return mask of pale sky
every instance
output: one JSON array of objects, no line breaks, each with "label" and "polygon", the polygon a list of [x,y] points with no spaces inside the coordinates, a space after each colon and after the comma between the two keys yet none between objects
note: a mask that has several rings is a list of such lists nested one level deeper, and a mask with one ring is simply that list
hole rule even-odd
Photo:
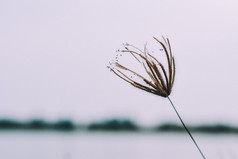
[{"label": "pale sky", "polygon": [[[127,42],[142,48],[146,41],[156,53],[152,36],[159,38],[163,35],[169,37],[176,62],[177,69],[175,83],[171,96],[174,103],[186,123],[202,123],[221,122],[238,124],[238,104],[237,100],[238,80],[237,70],[238,66],[238,46],[237,42],[238,34],[238,2],[234,0],[202,0],[198,1],[184,0],[121,0],[117,1],[107,0],[91,0],[87,1],[73,0],[20,0],[0,0],[0,118],[9,117],[23,120],[33,118],[43,118],[51,120],[56,120],[62,118],[68,118],[81,122],[119,117],[129,118],[144,124],[151,124],[163,121],[178,121],[177,117],[167,99],[144,92],[135,88],[118,78],[106,68],[110,60],[115,57],[117,49],[121,48],[122,43]],[[131,60],[130,65],[137,61]]]}]

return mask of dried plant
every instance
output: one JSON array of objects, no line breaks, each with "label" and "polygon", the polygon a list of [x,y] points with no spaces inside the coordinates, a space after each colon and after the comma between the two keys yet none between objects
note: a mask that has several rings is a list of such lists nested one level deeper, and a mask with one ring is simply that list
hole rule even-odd
[{"label": "dried plant", "polygon": [[[117,76],[136,87],[143,90],[163,97],[168,97],[170,94],[173,86],[175,74],[175,63],[174,58],[172,55],[169,39],[163,40],[165,40],[165,44],[160,41],[154,37],[155,40],[160,43],[161,47],[162,46],[167,58],[168,66],[168,72],[166,72],[165,67],[153,56],[149,53],[146,47],[146,45],[143,51],[131,45],[127,44],[125,44],[125,49],[121,50],[121,52],[126,52],[131,54],[138,62],[142,64],[146,72],[150,78],[151,79],[147,79],[138,73],[122,65],[117,62],[113,63],[116,67],[109,67]],[[121,70],[127,71],[137,76],[143,80],[145,84],[142,84],[134,80],[130,77],[124,74]],[[129,49],[131,46],[134,50]]]},{"label": "dried plant", "polygon": [[[128,53],[132,55],[142,66],[148,77],[143,76],[135,71],[128,68],[119,63],[116,56],[116,62],[110,62],[108,68],[119,77],[125,81],[129,83],[135,87],[150,93],[163,97],[168,98],[172,106],[180,120],[185,129],[189,135],[202,156],[205,159],[205,157],[194,139],[192,135],[184,123],[182,119],[174,105],[169,97],[171,93],[175,78],[175,61],[173,56],[171,47],[169,39],[163,37],[163,42],[154,37],[153,37],[160,45],[162,47],[161,51],[165,53],[167,61],[167,67],[164,66],[156,57],[151,55],[145,45],[143,50],[140,49],[132,45],[128,44],[124,44],[124,50],[117,50],[123,53]],[[138,77],[142,82],[133,79],[133,76],[128,75],[125,73],[129,73]]]}]

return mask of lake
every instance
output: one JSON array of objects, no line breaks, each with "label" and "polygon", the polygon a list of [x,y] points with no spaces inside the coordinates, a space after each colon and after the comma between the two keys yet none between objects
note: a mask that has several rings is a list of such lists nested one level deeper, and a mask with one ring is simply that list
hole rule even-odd
[{"label": "lake", "polygon": [[[118,133],[100,132],[79,132],[75,131],[71,132],[37,131],[0,131],[0,159],[203,159],[187,134],[183,133],[178,134],[174,133],[134,133],[122,132]],[[203,134],[193,133],[194,137],[207,159],[238,159],[238,135],[223,135]]]}]

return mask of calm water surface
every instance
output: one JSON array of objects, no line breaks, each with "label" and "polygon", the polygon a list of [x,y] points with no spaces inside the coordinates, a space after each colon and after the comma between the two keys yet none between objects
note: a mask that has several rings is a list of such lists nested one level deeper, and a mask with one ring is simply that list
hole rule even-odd
[{"label": "calm water surface", "polygon": [[[191,141],[187,134],[174,134],[160,133],[156,134],[142,133],[105,133],[99,132],[95,133],[73,132],[69,133],[49,132],[30,132],[20,131],[16,132],[12,131],[0,131],[0,159],[202,159],[196,148]],[[208,159],[238,159],[238,135],[214,135],[194,134],[194,136],[202,150]]]}]

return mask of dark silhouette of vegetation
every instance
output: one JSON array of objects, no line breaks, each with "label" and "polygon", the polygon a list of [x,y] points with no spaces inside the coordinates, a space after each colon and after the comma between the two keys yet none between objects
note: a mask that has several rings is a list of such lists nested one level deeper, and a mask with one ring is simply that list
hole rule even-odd
[{"label": "dark silhouette of vegetation", "polygon": [[4,120],[0,120],[0,129],[14,129],[31,130],[57,130],[66,131],[73,130],[77,127],[69,120],[61,120],[54,123],[44,121],[44,120],[39,119],[35,119],[28,122],[19,122],[19,121],[3,119]]},{"label": "dark silhouette of vegetation", "polygon": [[67,120],[63,120],[56,122],[53,126],[55,129],[60,130],[72,130],[76,128],[76,127],[71,121]]},{"label": "dark silhouette of vegetation", "polygon": [[[39,131],[43,130],[64,131],[82,130],[93,131],[128,131],[139,132],[143,131],[152,132],[181,132],[181,133],[185,132],[185,131],[182,125],[177,124],[173,123],[165,123],[160,125],[153,128],[144,128],[138,125],[132,121],[128,119],[115,119],[107,120],[99,122],[92,122],[85,126],[73,123],[71,120],[60,120],[55,122],[51,122],[40,119],[34,119],[27,122],[21,122],[16,120],[8,119],[0,119],[0,130],[35,130]],[[204,125],[188,126],[188,129],[193,132],[202,133],[214,133],[212,134],[219,133],[229,133],[238,134],[238,127],[230,126],[226,124],[216,124],[212,125]]]},{"label": "dark silhouette of vegetation", "polygon": [[185,131],[184,128],[179,125],[172,123],[167,123],[163,124],[157,127],[156,130],[159,131],[163,131],[161,132],[167,131],[165,132],[169,131],[180,132],[184,132]]},{"label": "dark silhouette of vegetation", "polygon": [[33,120],[24,126],[27,128],[30,129],[44,129],[51,128],[49,127],[51,126],[42,120],[36,119],[34,120]]},{"label": "dark silhouette of vegetation", "polygon": [[16,129],[24,126],[23,125],[23,124],[19,122],[12,120],[6,119],[2,119],[4,120],[0,120],[0,128],[3,129]]},{"label": "dark silhouette of vegetation", "polygon": [[[192,126],[188,126],[188,129],[193,132],[206,133],[238,133],[238,127],[233,127],[228,125],[222,124],[218,124],[214,125],[208,125]],[[156,127],[155,130],[161,132],[185,132],[185,131],[182,126],[172,123],[166,123]]]},{"label": "dark silhouette of vegetation", "polygon": [[89,124],[88,129],[89,130],[98,130],[115,131],[135,131],[139,129],[139,127],[131,121],[129,120],[122,120],[112,119],[114,120],[109,120],[99,123],[95,123]]},{"label": "dark silhouette of vegetation", "polygon": [[191,128],[194,129],[191,131],[200,132],[215,133],[238,133],[238,127],[234,127],[226,125],[220,124],[215,125],[211,126],[207,125],[203,125]]}]

